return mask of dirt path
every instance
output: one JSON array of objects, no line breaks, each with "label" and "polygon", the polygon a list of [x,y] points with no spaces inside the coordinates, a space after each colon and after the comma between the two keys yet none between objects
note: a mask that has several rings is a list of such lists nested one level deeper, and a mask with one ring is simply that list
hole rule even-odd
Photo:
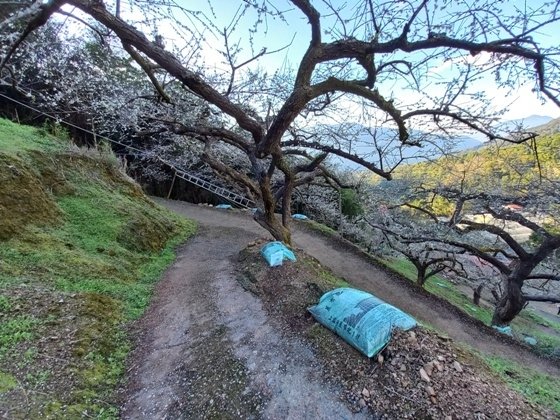
[{"label": "dirt path", "polygon": [[[529,350],[503,341],[499,335],[481,331],[478,324],[470,322],[455,309],[439,304],[437,300],[426,294],[421,294],[407,283],[388,274],[374,265],[360,254],[342,248],[320,235],[294,228],[293,237],[296,246],[301,248],[328,267],[336,274],[344,278],[358,288],[369,291],[390,303],[406,311],[421,321],[447,333],[454,340],[467,345],[487,354],[507,357],[523,366],[528,366],[549,374],[560,375],[560,367],[557,362],[541,358]],[[182,202],[159,200],[159,202],[173,210],[199,221],[202,225],[218,227],[235,226],[260,237],[269,237],[268,233],[254,222],[246,213],[223,211]]]},{"label": "dirt path", "polygon": [[285,337],[263,309],[259,299],[243,289],[237,281],[233,272],[233,260],[241,249],[263,233],[246,228],[251,225],[235,218],[235,224],[227,216],[223,219],[218,216],[213,223],[207,223],[207,217],[193,208],[169,202],[169,206],[201,222],[199,234],[179,251],[178,259],[159,284],[149,310],[139,323],[136,349],[131,358],[126,389],[123,396],[122,417],[128,419],[257,418],[284,419],[357,418],[338,397],[340,390],[322,380],[312,352],[305,344],[294,338]]},{"label": "dirt path", "polygon": [[437,300],[428,295],[420,294],[413,288],[386,273],[361,256],[350,252],[343,252],[339,248],[316,236],[305,232],[296,231],[293,236],[295,243],[309,254],[313,256],[339,276],[344,278],[356,287],[368,291],[386,301],[404,310],[412,315],[417,319],[434,327],[439,330],[444,332],[457,342],[465,344],[486,354],[506,357],[523,366],[529,366],[548,374],[560,375],[560,368],[556,362],[544,359],[521,347],[512,345],[493,334],[481,330],[478,324],[470,322],[466,317],[459,315],[457,310],[451,310],[445,305],[438,304]]},{"label": "dirt path", "polygon": [[[239,251],[256,238],[269,236],[248,215],[206,208],[179,202],[159,200],[165,206],[200,222],[199,234],[180,249],[177,260],[158,285],[150,308],[137,325],[135,350],[130,359],[126,387],[122,391],[122,417],[128,419],[235,418],[297,419],[360,418],[366,415],[352,413],[340,398],[341,389],[320,377],[321,368],[307,344],[292,336],[283,334],[282,327],[266,314],[259,299],[242,288],[234,275],[234,261]],[[525,366],[530,366],[552,374],[560,374],[557,364],[541,359],[520,347],[511,347],[467,322],[455,312],[434,305],[434,299],[418,294],[372,264],[358,253],[335,246],[322,236],[296,229],[294,236],[296,244],[357,287],[368,290],[420,319],[446,332],[454,339],[490,354],[504,355]]]}]

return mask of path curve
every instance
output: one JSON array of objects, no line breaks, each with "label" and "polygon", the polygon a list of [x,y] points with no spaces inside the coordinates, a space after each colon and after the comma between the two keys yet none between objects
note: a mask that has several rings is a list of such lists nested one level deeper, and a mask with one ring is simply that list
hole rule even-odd
[{"label": "path curve", "polygon": [[215,212],[217,223],[208,223],[209,214],[197,212],[195,207],[184,206],[178,203],[165,203],[171,208],[200,222],[198,234],[179,249],[177,260],[158,284],[149,309],[136,326],[135,349],[129,359],[126,387],[122,391],[121,417],[127,419],[186,419],[209,418],[234,419],[240,418],[293,419],[353,419],[368,418],[366,414],[352,413],[340,398],[342,389],[323,380],[318,362],[308,345],[295,337],[284,335],[280,325],[268,316],[259,299],[239,285],[234,271],[235,259],[241,249],[264,233],[252,228],[253,222],[247,223],[242,219],[222,218]]},{"label": "path curve", "polygon": [[[322,235],[294,227],[292,235],[295,246],[301,248],[339,276],[344,278],[356,287],[367,291],[404,310],[420,320],[444,332],[457,342],[469,346],[486,354],[506,357],[522,366],[529,367],[551,375],[560,375],[560,367],[557,361],[540,357],[525,347],[518,345],[513,345],[495,333],[482,328],[475,322],[471,322],[455,308],[440,302],[438,298],[425,293],[420,293],[405,281],[389,274],[375,265],[360,253],[341,247]],[[159,203],[180,214],[198,221],[202,226],[225,227],[235,226],[260,237],[270,238],[269,233],[259,226],[247,213],[221,210],[178,201],[155,199]]]}]

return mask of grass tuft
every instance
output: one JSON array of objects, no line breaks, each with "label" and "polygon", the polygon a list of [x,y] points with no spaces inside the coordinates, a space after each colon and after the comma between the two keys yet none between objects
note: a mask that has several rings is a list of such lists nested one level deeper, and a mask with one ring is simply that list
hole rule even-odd
[{"label": "grass tuft", "polygon": [[537,372],[524,366],[520,366],[514,363],[510,360],[498,357],[486,357],[484,360],[490,368],[500,376],[510,386],[521,393],[530,401],[540,406],[546,406],[552,408],[560,417],[560,378],[554,377]]}]

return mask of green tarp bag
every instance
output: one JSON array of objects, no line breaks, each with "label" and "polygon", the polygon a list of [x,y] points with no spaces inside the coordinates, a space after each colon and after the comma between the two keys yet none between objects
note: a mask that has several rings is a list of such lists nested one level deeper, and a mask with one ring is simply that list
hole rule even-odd
[{"label": "green tarp bag", "polygon": [[347,342],[368,357],[372,357],[382,350],[390,340],[393,329],[409,330],[417,325],[415,319],[397,308],[366,292],[350,288],[339,288],[324,294],[317,305],[307,308],[317,321],[339,335]]}]

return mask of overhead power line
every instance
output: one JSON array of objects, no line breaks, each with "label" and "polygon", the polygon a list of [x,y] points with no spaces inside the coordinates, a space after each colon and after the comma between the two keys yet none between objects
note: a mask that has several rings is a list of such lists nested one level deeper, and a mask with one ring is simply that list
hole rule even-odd
[{"label": "overhead power line", "polygon": [[[252,208],[256,206],[255,202],[239,194],[229,190],[219,185],[214,184],[199,177],[191,174],[187,171],[157,156],[159,161],[173,170],[178,177],[194,185],[204,189],[224,199],[233,204],[246,208]],[[81,131],[92,135],[112,143],[140,153],[144,155],[149,153],[146,151],[99,134],[64,120],[59,117],[49,114],[39,109],[1,93],[0,92],[0,96],[8,100],[54,120]]]}]

